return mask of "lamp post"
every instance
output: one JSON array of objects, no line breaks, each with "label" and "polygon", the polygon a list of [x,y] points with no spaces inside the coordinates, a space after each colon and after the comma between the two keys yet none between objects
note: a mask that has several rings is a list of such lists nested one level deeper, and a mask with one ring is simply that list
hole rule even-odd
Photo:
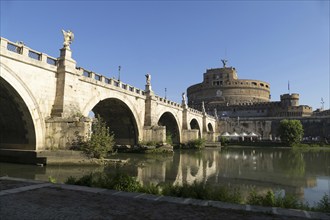
[{"label": "lamp post", "polygon": [[121,66],[118,66],[118,81],[120,81],[120,76]]},{"label": "lamp post", "polygon": [[167,99],[167,88],[165,88],[165,99]]}]

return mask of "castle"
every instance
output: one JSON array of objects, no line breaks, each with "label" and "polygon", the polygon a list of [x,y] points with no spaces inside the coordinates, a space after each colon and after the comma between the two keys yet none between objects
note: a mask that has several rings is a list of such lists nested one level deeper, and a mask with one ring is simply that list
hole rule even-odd
[{"label": "castle", "polygon": [[223,59],[223,68],[208,69],[204,75],[204,79],[202,83],[196,84],[191,86],[187,89],[188,105],[197,109],[201,109],[204,102],[206,112],[213,114],[216,110],[216,114],[221,117],[284,117],[299,116],[303,117],[312,115],[312,107],[305,105],[299,105],[299,94],[282,94],[279,101],[270,102],[270,84],[259,80],[245,79],[238,79],[236,69],[232,67],[226,67],[226,63]]},{"label": "castle", "polygon": [[187,91],[188,105],[193,108],[201,110],[213,115],[219,118],[219,122],[220,132],[254,132],[258,134],[261,139],[276,139],[277,135],[277,128],[279,121],[285,118],[297,119],[302,121],[305,131],[305,136],[310,137],[329,138],[330,134],[326,130],[330,129],[330,115],[326,114],[322,115],[312,111],[312,107],[305,105],[299,105],[299,94],[293,93],[284,94],[280,96],[280,101],[270,101],[270,84],[259,80],[247,79],[239,79],[235,68],[226,66],[226,60],[222,60],[223,66],[222,68],[207,69],[203,76],[203,82],[188,87]]}]

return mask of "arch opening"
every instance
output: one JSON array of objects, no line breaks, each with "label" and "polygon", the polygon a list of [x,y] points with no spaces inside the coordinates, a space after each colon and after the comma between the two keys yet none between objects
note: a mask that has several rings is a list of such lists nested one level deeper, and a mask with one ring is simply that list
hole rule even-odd
[{"label": "arch opening", "polygon": [[169,141],[176,145],[176,144],[180,144],[180,137],[179,130],[177,122],[175,118],[171,113],[167,112],[165,112],[160,118],[158,122],[158,125],[161,126],[165,126],[166,128],[166,141],[169,142]]},{"label": "arch opening", "polygon": [[138,141],[138,130],[136,121],[132,112],[128,106],[122,101],[118,99],[114,98],[109,98],[99,102],[92,110],[96,117],[99,115],[106,123],[110,130],[114,135],[115,143],[118,145],[136,145]]},{"label": "arch opening", "polygon": [[208,123],[208,130],[209,132],[213,132],[213,130],[214,132],[213,127],[211,123]]},{"label": "arch opening", "polygon": [[0,78],[0,132],[0,149],[13,149],[32,150],[36,150],[36,140],[35,127],[30,113],[28,108],[26,104],[18,92],[6,81],[2,78]]},{"label": "arch opening", "polygon": [[197,129],[198,131],[198,137],[201,138],[201,132],[200,127],[197,120],[196,119],[192,119],[190,122],[190,128],[193,129]]}]

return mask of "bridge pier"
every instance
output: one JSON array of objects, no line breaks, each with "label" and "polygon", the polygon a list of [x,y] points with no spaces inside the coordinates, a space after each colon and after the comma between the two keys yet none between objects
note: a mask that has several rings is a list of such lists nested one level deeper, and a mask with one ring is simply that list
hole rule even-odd
[{"label": "bridge pier", "polygon": [[143,142],[148,142],[165,143],[166,141],[166,127],[164,126],[145,126],[144,129]]},{"label": "bridge pier", "polygon": [[184,143],[188,143],[190,141],[195,140],[199,138],[199,130],[195,129],[187,130],[189,129],[183,129],[182,132],[182,141],[180,142]]},{"label": "bridge pier", "polygon": [[89,139],[91,134],[92,120],[91,118],[82,117],[62,118],[56,117],[55,117],[46,120],[45,148],[49,150],[60,149],[72,149],[78,146],[80,143]]},{"label": "bridge pier", "polygon": [[74,92],[73,87],[77,82],[76,65],[76,61],[72,59],[72,51],[68,48],[61,48],[60,51],[60,56],[58,59],[58,64],[56,76],[56,90],[54,104],[51,111],[51,117],[71,117],[72,115],[77,113],[79,108],[77,102]]}]

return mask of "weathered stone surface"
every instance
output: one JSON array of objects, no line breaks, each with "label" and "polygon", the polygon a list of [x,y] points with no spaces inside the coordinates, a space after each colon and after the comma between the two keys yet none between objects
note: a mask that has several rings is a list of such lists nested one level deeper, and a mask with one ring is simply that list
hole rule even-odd
[{"label": "weathered stone surface", "polygon": [[[151,77],[148,78],[145,91],[112,78],[108,78],[101,75],[76,66],[76,62],[73,58],[73,53],[70,49],[68,44],[61,49],[59,58],[54,58],[42,53],[35,51],[24,45],[11,42],[1,37],[0,89],[1,93],[0,100],[1,107],[0,122],[1,133],[0,138],[0,145],[2,149],[9,148],[34,150],[57,149],[68,149],[80,138],[84,140],[88,139],[91,129],[92,121],[88,119],[91,110],[96,114],[100,114],[115,135],[116,144],[133,145],[141,141],[148,141],[165,142],[167,137],[171,137],[174,143],[186,142],[203,136],[208,140],[215,140],[217,129],[216,119],[206,114],[160,97],[154,94],[151,88]],[[197,123],[199,137],[195,135],[196,131],[189,126],[193,120]],[[9,126],[10,122],[16,120],[16,125]]]}]

